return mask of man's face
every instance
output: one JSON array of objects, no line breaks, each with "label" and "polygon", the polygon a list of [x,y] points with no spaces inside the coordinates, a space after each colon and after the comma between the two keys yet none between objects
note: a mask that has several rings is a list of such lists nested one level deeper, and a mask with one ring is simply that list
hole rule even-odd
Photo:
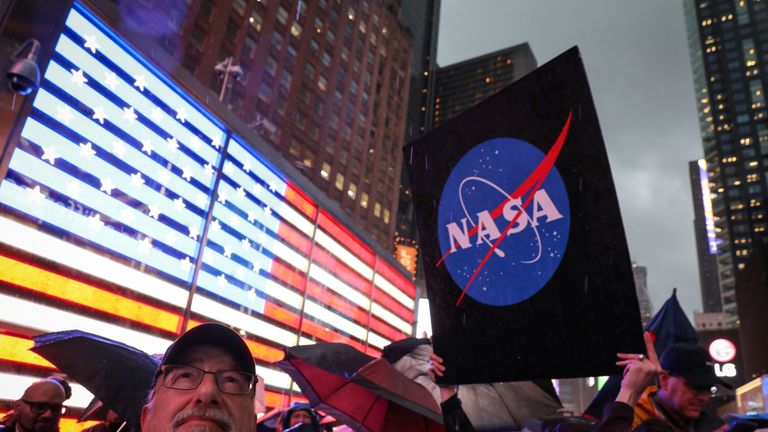
[{"label": "man's face", "polygon": [[662,387],[659,396],[667,406],[680,416],[686,419],[693,419],[698,418],[702,411],[706,406],[711,396],[710,388],[694,388],[684,377],[667,375],[665,372],[660,377]]},{"label": "man's face", "polygon": [[289,420],[289,426],[292,427],[299,424],[312,424],[312,417],[310,413],[304,410],[298,410],[291,413]]},{"label": "man's face", "polygon": [[[220,392],[213,374],[205,374],[198,387],[190,390],[180,390],[163,387],[163,376],[159,377],[155,385],[153,398],[142,408],[141,423],[143,432],[252,432],[254,423],[253,395],[239,395]],[[211,346],[195,346],[186,351],[179,363],[212,372],[239,369],[233,358],[227,353],[219,348]]]},{"label": "man's face", "polygon": [[18,423],[21,427],[21,430],[27,432],[57,432],[62,409],[62,405],[66,397],[63,388],[59,385],[50,381],[42,381],[33,384],[26,390],[22,398],[18,401],[14,403],[14,410],[18,415]]}]

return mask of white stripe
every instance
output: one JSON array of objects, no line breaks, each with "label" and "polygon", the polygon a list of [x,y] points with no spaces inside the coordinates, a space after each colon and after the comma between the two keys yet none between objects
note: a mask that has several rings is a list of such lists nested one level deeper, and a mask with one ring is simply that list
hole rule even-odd
[{"label": "white stripe", "polygon": [[257,366],[256,369],[258,375],[264,378],[265,383],[271,386],[283,389],[288,389],[290,386],[291,379],[289,375],[281,371],[273,369],[263,366]]},{"label": "white stripe", "polygon": [[377,303],[373,301],[371,311],[373,314],[383,319],[387,323],[407,334],[410,335],[413,329],[411,325]]},{"label": "white stripe", "polygon": [[366,279],[370,281],[373,277],[373,269],[367,265],[340,244],[334,240],[322,230],[319,228],[315,234],[315,241],[329,251],[347,265],[356,271]]},{"label": "white stripe", "polygon": [[362,340],[365,340],[366,334],[366,329],[340,316],[329,310],[324,306],[319,305],[307,299],[304,310],[305,313],[315,318],[320,320],[329,325],[338,329],[347,334],[352,335]]},{"label": "white stripe", "polygon": [[382,290],[388,294],[411,311],[415,308],[415,303],[414,299],[410,297],[400,290],[393,284],[382,276],[381,274],[377,273],[374,277],[374,284]]},{"label": "white stripe", "polygon": [[348,300],[356,304],[368,312],[370,305],[370,299],[362,293],[338,279],[322,268],[313,263],[310,267],[309,276],[326,286],[328,288],[336,292]]},{"label": "white stripe", "polygon": [[391,343],[391,341],[380,336],[372,331],[370,331],[368,335],[368,343],[380,349],[382,349]]},{"label": "white stripe", "polygon": [[[20,399],[27,388],[32,384],[43,378],[21,375],[16,375],[5,373],[0,373],[0,381],[2,384],[0,387],[0,399],[11,400],[16,400]],[[86,408],[94,396],[81,385],[70,383],[72,390],[72,395],[65,403],[65,407]]]}]

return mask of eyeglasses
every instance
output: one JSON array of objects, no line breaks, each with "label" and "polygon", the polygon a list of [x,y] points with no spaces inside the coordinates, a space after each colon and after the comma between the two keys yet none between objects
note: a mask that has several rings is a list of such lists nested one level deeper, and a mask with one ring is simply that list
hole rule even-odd
[{"label": "eyeglasses", "polygon": [[50,410],[53,415],[60,415],[63,410],[63,404],[59,403],[57,404],[53,403],[39,402],[30,401],[23,399],[20,400],[28,405],[32,413],[38,415],[43,414],[49,410]]},{"label": "eyeglasses", "polygon": [[251,393],[257,381],[255,375],[246,372],[230,370],[218,371],[207,371],[193,366],[185,365],[166,365],[162,367],[163,381],[163,385],[168,388],[180,390],[191,390],[197,388],[203,380],[205,374],[213,374],[218,388],[223,393],[241,395],[246,395]]}]

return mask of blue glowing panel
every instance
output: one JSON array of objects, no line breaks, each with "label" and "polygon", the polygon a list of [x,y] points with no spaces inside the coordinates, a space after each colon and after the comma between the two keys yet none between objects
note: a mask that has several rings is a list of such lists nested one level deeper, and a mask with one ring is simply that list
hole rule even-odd
[{"label": "blue glowing panel", "polygon": [[184,283],[190,283],[211,198],[216,172],[222,159],[221,146],[227,136],[223,127],[174,85],[80,6],[76,5],[70,13],[33,105],[33,110],[21,133],[22,138],[11,160],[7,177],[0,186],[0,202],[20,216],[33,219],[50,232],[123,260],[139,264],[151,271]]}]

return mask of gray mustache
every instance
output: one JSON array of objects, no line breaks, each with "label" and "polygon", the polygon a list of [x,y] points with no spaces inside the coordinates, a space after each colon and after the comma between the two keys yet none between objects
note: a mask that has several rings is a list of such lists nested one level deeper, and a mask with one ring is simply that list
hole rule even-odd
[{"label": "gray mustache", "polygon": [[172,424],[174,428],[179,426],[190,417],[213,421],[223,427],[226,432],[231,432],[234,428],[234,421],[229,413],[221,409],[214,408],[210,408],[200,409],[190,408],[180,411],[173,419]]}]

